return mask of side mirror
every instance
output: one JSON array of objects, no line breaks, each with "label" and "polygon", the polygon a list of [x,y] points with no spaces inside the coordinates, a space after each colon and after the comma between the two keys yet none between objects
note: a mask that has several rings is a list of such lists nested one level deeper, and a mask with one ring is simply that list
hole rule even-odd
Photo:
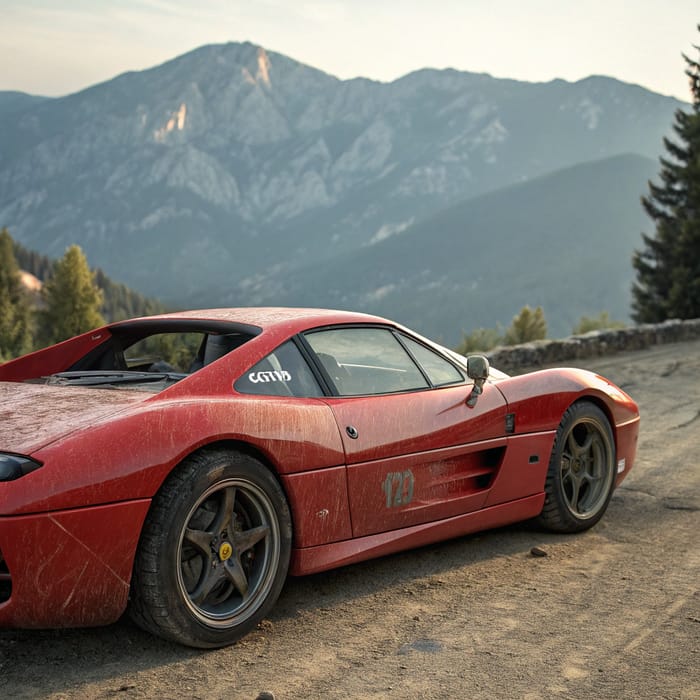
[{"label": "side mirror", "polygon": [[467,358],[467,374],[469,378],[473,380],[474,384],[471,392],[466,401],[466,405],[471,408],[475,406],[479,397],[483,391],[483,386],[489,375],[489,363],[487,357],[480,355],[472,355]]}]

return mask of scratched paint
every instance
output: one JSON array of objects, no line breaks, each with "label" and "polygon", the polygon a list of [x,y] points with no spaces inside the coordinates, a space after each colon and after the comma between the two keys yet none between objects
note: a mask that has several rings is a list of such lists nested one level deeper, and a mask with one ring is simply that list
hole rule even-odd
[{"label": "scratched paint", "polygon": [[[554,431],[567,405],[581,396],[593,396],[614,419],[620,459],[625,459],[625,477],[632,465],[638,426],[634,402],[600,377],[575,370],[550,371],[488,384],[475,408],[465,406],[469,385],[378,397],[307,399],[243,396],[234,389],[235,380],[293,334],[327,324],[389,323],[375,317],[336,311],[281,309],[224,309],[165,315],[159,318],[232,321],[262,328],[262,332],[235,351],[156,394],[135,391],[21,384],[21,380],[64,369],[111,335],[109,326],[0,366],[0,403],[0,450],[31,454],[44,465],[23,478],[0,484],[0,548],[12,579],[12,596],[0,606],[0,625],[31,626],[93,625],[114,621],[125,608],[136,546],[150,501],[172,469],[195,450],[212,443],[255,451],[282,480],[293,513],[294,545],[291,573],[308,573],[536,516],[544,501],[542,482]],[[515,435],[506,434],[506,413],[515,414]],[[356,439],[347,438],[349,425],[357,429]],[[399,473],[402,488],[393,489]],[[530,465],[533,450],[540,459]]]},{"label": "scratched paint", "polygon": [[50,627],[92,626],[114,622],[126,608],[134,554],[141,526],[149,505],[146,500],[57,513],[0,518],[0,544],[12,578],[13,592],[9,600],[0,605],[0,626]]},{"label": "scratched paint", "polygon": [[148,394],[136,391],[114,391],[81,387],[51,386],[10,382],[0,382],[0,450],[24,454],[30,454],[61,436],[85,426],[93,425],[108,416],[148,398]]}]

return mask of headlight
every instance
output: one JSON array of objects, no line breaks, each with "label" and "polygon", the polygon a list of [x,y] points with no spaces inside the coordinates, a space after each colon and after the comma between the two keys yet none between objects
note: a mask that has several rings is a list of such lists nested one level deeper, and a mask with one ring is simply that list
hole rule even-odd
[{"label": "headlight", "polygon": [[42,466],[41,463],[24,456],[0,453],[0,482],[12,481],[24,476]]}]

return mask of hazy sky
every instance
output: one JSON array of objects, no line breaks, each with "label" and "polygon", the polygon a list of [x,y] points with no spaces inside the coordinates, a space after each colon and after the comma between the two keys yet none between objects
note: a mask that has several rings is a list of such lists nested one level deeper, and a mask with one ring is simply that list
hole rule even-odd
[{"label": "hazy sky", "polygon": [[573,81],[592,74],[608,75],[689,101],[690,97],[681,52],[698,58],[693,44],[700,44],[700,0],[181,0],[0,0],[0,90],[16,90],[54,96],[73,92],[128,71],[151,67],[204,44],[248,40],[342,78],[362,76],[388,82],[420,67],[453,68],[531,81],[546,81],[558,77]]}]

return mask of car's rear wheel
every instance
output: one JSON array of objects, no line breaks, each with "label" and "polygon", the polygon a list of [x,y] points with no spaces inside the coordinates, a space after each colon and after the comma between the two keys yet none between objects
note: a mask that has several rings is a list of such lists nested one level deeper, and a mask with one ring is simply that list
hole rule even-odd
[{"label": "car's rear wheel", "polygon": [[578,532],[591,527],[600,520],[608,506],[613,491],[615,478],[615,450],[613,434],[609,421],[601,409],[586,400],[572,405],[564,414],[556,435],[545,484],[545,503],[538,521],[549,529],[560,532]]},{"label": "car's rear wheel", "polygon": [[130,614],[139,626],[155,634],[190,646],[209,648],[231,644],[252,629],[266,614],[277,599],[285,580],[290,557],[292,536],[291,517],[283,491],[273,474],[258,460],[248,455],[220,450],[209,450],[190,456],[170,475],[157,495],[145,524],[135,562],[131,590]]}]

